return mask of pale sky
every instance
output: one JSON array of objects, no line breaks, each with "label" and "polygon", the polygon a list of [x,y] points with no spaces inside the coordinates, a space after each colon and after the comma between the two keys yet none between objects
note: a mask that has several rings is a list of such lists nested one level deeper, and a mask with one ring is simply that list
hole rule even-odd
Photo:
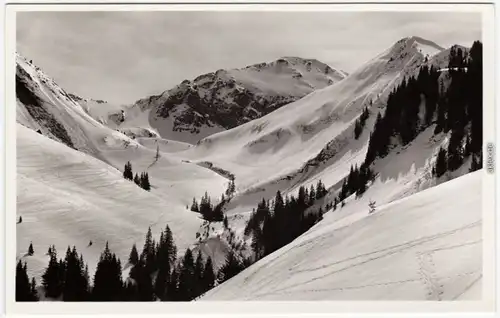
[{"label": "pale sky", "polygon": [[430,40],[445,48],[455,44],[470,46],[474,40],[481,40],[481,15],[476,13],[440,12],[230,12],[207,11],[203,12],[174,11],[152,12],[18,12],[17,17],[17,51],[40,67],[68,92],[87,98],[102,99],[114,103],[132,103],[138,99],[169,89],[186,79],[193,79],[199,75],[220,69],[238,68],[257,63],[271,61],[283,56],[297,56],[305,58],[315,58],[335,68],[351,72],[404,37],[417,36]]}]

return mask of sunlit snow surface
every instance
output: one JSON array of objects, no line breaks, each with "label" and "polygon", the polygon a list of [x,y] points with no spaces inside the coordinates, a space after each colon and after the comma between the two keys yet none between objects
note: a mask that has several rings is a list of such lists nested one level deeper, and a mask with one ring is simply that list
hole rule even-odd
[{"label": "sunlit snow surface", "polygon": [[235,277],[208,292],[201,300],[432,300],[481,299],[482,256],[481,211],[481,184],[482,176],[480,171],[459,178],[390,204],[378,206],[374,213],[369,214],[368,206],[360,209],[358,204],[351,209],[348,204],[341,210],[327,212],[323,220],[295,241],[261,260]]}]

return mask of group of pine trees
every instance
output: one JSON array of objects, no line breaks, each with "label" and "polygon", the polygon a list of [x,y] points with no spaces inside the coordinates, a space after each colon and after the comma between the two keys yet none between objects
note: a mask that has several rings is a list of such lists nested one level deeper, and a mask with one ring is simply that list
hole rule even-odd
[{"label": "group of pine trees", "polygon": [[210,197],[206,191],[204,195],[201,199],[199,204],[194,197],[191,207],[191,211],[200,213],[205,220],[212,222],[219,222],[223,221],[224,217],[223,206],[229,200],[222,193],[221,198],[219,203],[214,206]]},{"label": "group of pine trees", "polygon": [[441,97],[438,107],[438,114],[436,124],[435,133],[446,132],[451,132],[447,148],[440,148],[433,172],[438,177],[442,176],[446,171],[453,171],[459,168],[464,162],[466,158],[471,157],[470,171],[474,171],[482,168],[482,48],[482,42],[475,41],[470,50],[468,59],[460,47],[450,51],[449,68],[450,85],[446,91]]},{"label": "group of pine trees", "polygon": [[[378,114],[373,130],[371,134],[365,160],[359,169],[352,166],[348,177],[344,179],[341,189],[332,206],[334,210],[340,201],[343,206],[345,198],[352,194],[361,195],[366,191],[367,182],[375,176],[369,167],[377,157],[381,158],[387,155],[391,146],[398,143],[404,145],[409,143],[423,130],[436,123],[434,133],[451,132],[450,140],[447,149],[440,148],[433,171],[434,176],[440,177],[447,171],[452,171],[458,169],[467,157],[471,156],[471,163],[470,172],[482,168],[482,43],[476,40],[472,45],[468,59],[460,48],[455,47],[450,50],[448,70],[450,82],[449,86],[445,91],[443,82],[439,80],[441,73],[432,66],[425,65],[421,67],[417,76],[406,79],[388,95],[387,106],[384,115]],[[355,132],[355,138],[362,133],[361,117],[368,116],[365,108],[360,119],[356,121]],[[425,100],[425,108],[421,107],[421,102]]]},{"label": "group of pine trees", "polygon": [[356,120],[355,125],[354,133],[355,139],[358,139],[362,132],[365,126],[367,120],[369,116],[369,111],[367,107],[366,106],[363,110],[362,114],[360,115],[359,119]]},{"label": "group of pine trees", "polygon": [[362,195],[366,191],[368,182],[373,179],[374,175],[373,171],[369,168],[368,164],[363,163],[359,169],[357,165],[351,166],[349,175],[344,180],[340,191],[337,197],[335,198],[333,208],[335,210],[339,202],[343,202],[349,195],[354,194],[358,197]]},{"label": "group of pine trees", "polygon": [[182,259],[177,263],[177,249],[170,229],[167,225],[166,230],[161,232],[158,243],[152,237],[151,228],[147,232],[144,245],[142,252],[139,257],[135,244],[132,248],[129,258],[129,263],[133,266],[129,275],[131,282],[125,286],[125,300],[140,301],[152,301],[157,299],[163,301],[190,301],[214,287],[216,277],[211,258],[208,256],[205,262],[200,250],[195,260],[191,249],[187,249]]},{"label": "group of pine trees", "polygon": [[[204,259],[200,250],[195,260],[191,250],[187,249],[182,259],[177,262],[177,249],[170,229],[167,225],[166,230],[161,232],[158,243],[153,239],[150,227],[147,232],[143,249],[140,256],[134,243],[128,261],[131,268],[128,279],[124,281],[122,277],[122,267],[120,259],[110,250],[107,242],[104,250],[101,254],[94,274],[93,285],[91,285],[88,273],[88,266],[84,263],[82,255],[78,255],[75,247],[67,249],[65,260],[57,258],[57,252],[54,246],[49,247],[50,262],[42,277],[42,283],[46,297],[71,301],[190,301],[214,287],[218,276],[227,279],[234,268],[234,260],[229,257],[220,274],[216,275],[211,258]],[[23,266],[20,260],[17,265],[16,278],[16,301],[38,301],[35,279],[30,283],[27,273],[26,262]]]},{"label": "group of pine trees", "polygon": [[136,173],[134,177],[131,163],[127,162],[125,165],[123,173],[123,177],[128,180],[132,181],[140,187],[147,191],[150,191],[151,187],[149,180],[149,176],[147,172],[142,172],[140,176]]},{"label": "group of pine trees", "polygon": [[72,250],[68,245],[64,261],[63,259],[58,260],[55,246],[50,246],[48,253],[50,257],[48,266],[42,276],[42,285],[44,288],[46,297],[55,298],[59,298],[62,294],[62,300],[67,301],[87,301],[91,299],[88,272],[88,266],[84,263],[82,254],[78,255],[75,246]]},{"label": "group of pine trees", "polygon": [[278,191],[272,203],[268,203],[264,199],[258,204],[257,209],[253,211],[245,229],[245,235],[252,235],[252,247],[257,260],[271,253],[294,240],[297,237],[306,231],[321,219],[323,212],[321,209],[316,213],[310,212],[306,215],[306,210],[313,205],[315,201],[325,196],[327,192],[322,182],[319,181],[315,189],[313,185],[309,191],[303,186],[299,187],[298,197],[290,196],[283,197],[280,191]]},{"label": "group of pine trees", "polygon": [[[377,157],[384,157],[388,152],[393,143],[398,142],[405,145],[412,141],[417,135],[422,130],[431,124],[435,113],[439,98],[439,91],[438,80],[440,73],[433,66],[429,67],[425,65],[420,70],[418,76],[403,79],[402,83],[389,94],[385,113],[383,116],[379,113],[376,120],[373,131],[370,136],[370,139],[365,161],[367,165],[371,164]],[[422,95],[425,99],[425,116],[419,116]]]},{"label": "group of pine trees", "polygon": [[36,282],[34,276],[30,282],[27,272],[27,265],[25,261],[24,266],[20,259],[16,267],[16,297],[16,301],[38,301],[38,294],[36,288]]}]

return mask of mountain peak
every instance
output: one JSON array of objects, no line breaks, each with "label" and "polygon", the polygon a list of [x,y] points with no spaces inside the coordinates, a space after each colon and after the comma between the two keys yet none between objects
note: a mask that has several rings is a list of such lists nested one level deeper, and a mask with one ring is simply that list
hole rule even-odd
[{"label": "mountain peak", "polygon": [[399,61],[408,57],[410,58],[416,55],[419,55],[424,58],[430,58],[444,51],[445,49],[437,44],[429,40],[427,40],[417,36],[409,36],[399,40],[393,45],[378,57],[379,58],[387,59],[390,62],[395,61]]},{"label": "mountain peak", "polygon": [[414,48],[418,50],[422,54],[431,56],[436,54],[446,49],[432,41],[423,38],[418,36],[410,36],[402,39],[397,42],[396,41],[396,45],[403,46],[410,48]]}]

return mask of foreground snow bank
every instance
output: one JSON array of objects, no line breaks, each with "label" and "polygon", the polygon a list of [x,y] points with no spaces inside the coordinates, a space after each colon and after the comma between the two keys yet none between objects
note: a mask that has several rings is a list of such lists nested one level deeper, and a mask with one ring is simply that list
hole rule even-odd
[{"label": "foreground snow bank", "polygon": [[207,293],[202,300],[434,300],[481,299],[482,256],[481,199],[481,170],[411,196],[377,208],[375,213],[369,215],[367,207],[364,217],[354,219],[352,223],[337,224],[334,211],[327,213],[324,220],[290,244],[256,263],[235,277]]}]

